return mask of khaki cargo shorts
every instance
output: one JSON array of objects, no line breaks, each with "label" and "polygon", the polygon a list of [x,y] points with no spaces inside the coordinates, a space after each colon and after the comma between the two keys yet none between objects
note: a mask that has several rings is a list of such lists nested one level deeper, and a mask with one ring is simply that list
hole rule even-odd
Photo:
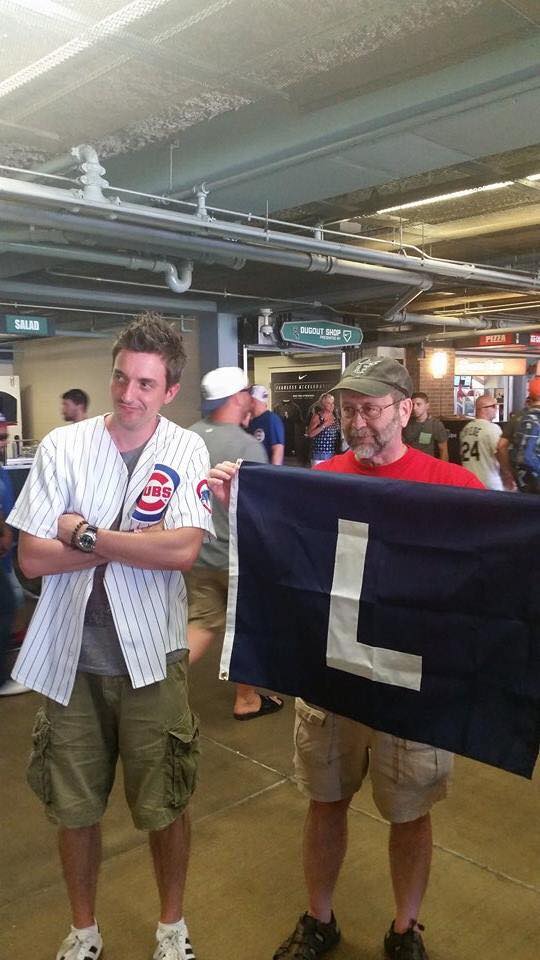
[{"label": "khaki cargo shorts", "polygon": [[454,756],[446,751],[379,732],[357,722],[309,705],[297,698],[295,733],[295,773],[299,788],[313,800],[331,802],[352,797],[360,788],[369,768],[374,801],[381,815],[390,822],[399,823],[415,820],[429,812],[434,803],[446,797]]},{"label": "khaki cargo shorts", "polygon": [[188,623],[196,625],[217,632],[225,632],[229,574],[227,570],[223,570],[200,566],[196,566],[183,574],[186,583],[188,602]]},{"label": "khaki cargo shorts", "polygon": [[135,827],[142,830],[157,830],[165,828],[177,818],[186,807],[195,788],[199,749],[197,720],[190,711],[187,696],[187,657],[168,666],[166,679],[134,690],[128,676],[107,677],[79,672],[68,706],[46,699],[36,718],[33,731],[33,747],[27,773],[28,782],[44,805],[47,815],[52,822],[70,828],[89,826],[100,821],[113,785],[118,756],[122,760],[125,794]]}]

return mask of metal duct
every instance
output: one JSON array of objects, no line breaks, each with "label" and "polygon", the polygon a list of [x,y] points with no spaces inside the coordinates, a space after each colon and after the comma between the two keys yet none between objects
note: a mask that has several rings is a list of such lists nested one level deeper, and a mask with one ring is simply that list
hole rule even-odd
[{"label": "metal duct", "polygon": [[178,231],[182,229],[198,233],[222,235],[230,239],[246,240],[287,251],[295,250],[364,265],[369,264],[400,270],[418,271],[422,274],[450,277],[459,280],[533,291],[540,290],[540,278],[532,275],[522,275],[469,264],[388,252],[299,236],[283,232],[212,219],[202,221],[195,216],[176,211],[172,212],[135,204],[92,201],[77,198],[71,191],[0,177],[0,195],[72,210],[78,213],[81,209],[126,221]]},{"label": "metal duct", "polygon": [[432,288],[433,282],[426,277],[421,285],[420,289],[415,288],[406,290],[393,306],[383,315],[383,320],[391,320],[424,292],[426,292]]},{"label": "metal duct", "polygon": [[181,267],[182,278],[179,278],[176,266],[170,262],[97,251],[87,248],[78,248],[67,246],[56,246],[49,244],[30,244],[11,242],[0,242],[0,253],[6,252],[40,256],[52,259],[60,259],[86,263],[95,263],[123,267],[130,270],[144,270],[155,273],[163,273],[167,284],[174,293],[185,293],[190,287],[192,282],[193,266],[192,261],[185,261]]},{"label": "metal duct", "polygon": [[60,231],[35,229],[31,227],[9,227],[4,225],[0,230],[0,245],[14,243],[31,243],[41,241],[49,241],[53,242],[68,243]]},{"label": "metal duct", "polygon": [[[444,341],[451,341],[465,338],[469,338],[474,331],[449,331],[448,332],[423,334],[419,333],[402,335],[398,333],[394,336],[384,337],[378,339],[379,345],[404,345],[420,343],[429,344]],[[515,325],[510,328],[512,332],[528,332],[540,329],[540,322],[534,323]],[[500,330],[500,327],[495,326],[488,328],[494,333]]]},{"label": "metal duct", "polygon": [[97,308],[101,305],[116,309],[124,309],[136,312],[146,309],[152,309],[175,315],[187,312],[216,312],[217,308],[215,301],[186,299],[179,300],[171,297],[150,296],[142,292],[137,295],[113,292],[81,290],[48,284],[22,283],[0,280],[0,293],[15,300],[26,298],[52,306],[56,303],[79,304]]},{"label": "metal duct", "polygon": [[[492,325],[490,321],[482,317],[475,318],[469,317],[449,316],[435,316],[431,314],[415,314],[407,312],[403,317],[403,322],[410,324],[426,325],[447,327],[452,326],[469,329],[484,329],[491,328]],[[396,316],[395,321],[399,320]]]},{"label": "metal duct", "polygon": [[165,279],[167,284],[172,291],[176,293],[185,293],[190,287],[192,282],[193,264],[191,261],[187,261],[182,264],[181,271],[183,276],[179,278],[177,269],[174,264],[168,263],[165,272]]},{"label": "metal duct", "polygon": [[25,207],[0,202],[0,215],[6,222],[29,223],[44,227],[59,227],[67,233],[106,237],[110,243],[113,237],[118,244],[130,244],[166,250],[168,254],[188,252],[195,256],[200,251],[235,265],[246,260],[269,263],[297,269],[372,279],[389,283],[406,284],[420,288],[426,281],[426,277],[402,270],[341,260],[330,257],[274,249],[257,245],[240,244],[236,241],[194,236],[179,236],[163,230],[122,223],[116,220],[105,220]]}]

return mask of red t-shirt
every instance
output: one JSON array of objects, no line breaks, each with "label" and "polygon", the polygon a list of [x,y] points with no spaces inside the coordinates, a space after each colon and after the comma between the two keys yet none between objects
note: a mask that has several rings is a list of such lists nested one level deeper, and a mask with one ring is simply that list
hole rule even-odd
[{"label": "red t-shirt", "polygon": [[405,454],[397,460],[389,464],[369,466],[362,465],[356,459],[352,450],[335,456],[331,459],[317,464],[313,469],[317,470],[366,476],[465,487],[485,489],[484,485],[473,473],[458,465],[437,459],[411,447],[407,447]]}]

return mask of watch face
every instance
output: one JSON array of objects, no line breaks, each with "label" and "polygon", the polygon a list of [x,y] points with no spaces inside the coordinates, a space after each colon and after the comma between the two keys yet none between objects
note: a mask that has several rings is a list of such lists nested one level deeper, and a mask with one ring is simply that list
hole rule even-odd
[{"label": "watch face", "polygon": [[85,552],[91,552],[94,550],[96,542],[96,534],[94,531],[87,528],[78,538],[78,543],[79,549]]}]

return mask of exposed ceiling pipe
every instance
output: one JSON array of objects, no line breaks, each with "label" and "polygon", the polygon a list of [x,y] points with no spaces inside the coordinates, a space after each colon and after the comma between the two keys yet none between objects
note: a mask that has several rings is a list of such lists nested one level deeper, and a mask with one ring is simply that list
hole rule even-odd
[{"label": "exposed ceiling pipe", "polygon": [[[308,300],[275,297],[233,292],[224,289],[220,290],[204,289],[191,287],[192,293],[200,294],[209,297],[214,297],[227,302],[227,313],[243,312],[250,307],[245,301],[279,304],[281,309],[303,307],[310,309],[314,311],[321,308],[341,315],[342,313],[326,303],[314,299]],[[71,281],[75,280],[116,285],[142,287],[147,289],[162,290],[161,284],[143,282],[67,272],[56,269],[48,269],[47,274],[52,277],[58,277]],[[366,319],[370,317],[380,318],[378,313],[369,314],[367,313],[351,314],[347,311],[345,316],[356,316]]]},{"label": "exposed ceiling pipe", "polygon": [[383,316],[384,321],[392,319],[419,296],[423,293],[431,289],[433,285],[432,281],[426,277],[419,289],[415,288],[407,290],[393,305]]},{"label": "exposed ceiling pipe", "polygon": [[[484,315],[490,315],[504,313],[519,313],[540,307],[540,302],[537,298],[532,300],[528,299],[517,304],[502,302],[497,306],[492,305],[476,307],[466,307],[463,312],[469,316]],[[438,314],[444,318],[445,312]]]},{"label": "exposed ceiling pipe", "polygon": [[[504,328],[512,328],[523,325],[523,322],[501,319],[494,322],[488,318],[482,316],[474,317],[464,316],[423,314],[415,314],[406,312],[402,314],[402,323],[411,324],[445,327],[454,327],[468,329],[493,329],[494,326]],[[394,317],[394,323],[399,322],[398,317]]]},{"label": "exposed ceiling pipe", "polygon": [[75,163],[73,153],[70,152],[44,162],[31,170],[26,174],[21,174],[19,178],[24,181],[28,180],[32,181],[41,174],[60,174],[74,167]]},{"label": "exposed ceiling pipe", "polygon": [[[514,329],[523,327],[523,322],[501,319],[494,322],[488,318],[482,317],[462,317],[450,315],[440,316],[429,314],[417,314],[402,312],[401,319],[397,316],[394,317],[394,322],[391,328],[384,326],[378,326],[377,329],[382,332],[391,329],[398,331],[402,329],[413,329],[414,325],[425,326],[434,326],[449,328],[465,329],[475,331],[499,329]],[[531,326],[535,324],[533,319]]]},{"label": "exposed ceiling pipe", "polygon": [[467,307],[471,304],[476,303],[482,304],[496,301],[519,300],[526,297],[525,293],[518,292],[498,291],[496,293],[484,291],[481,294],[471,294],[467,293],[444,296],[432,294],[425,303],[425,307],[429,309],[446,308],[450,307],[463,306]]},{"label": "exposed ceiling pipe", "polygon": [[[54,338],[62,337],[88,339],[111,339],[111,332],[84,331],[76,330],[70,330],[55,328]],[[1,341],[0,345],[0,349],[5,346],[13,347],[21,345],[21,338],[17,337],[13,339]],[[33,342],[45,339],[42,337],[24,336],[24,343]]]},{"label": "exposed ceiling pipe", "polygon": [[[135,312],[128,310],[121,311],[99,308],[77,307],[69,305],[64,307],[56,304],[49,309],[46,305],[43,308],[45,312],[65,313],[69,314],[78,313],[85,315],[92,314],[94,320],[96,316],[98,317],[119,317],[122,319],[129,317],[136,316],[140,309]],[[36,309],[42,308],[42,304],[18,300],[16,302],[17,308]],[[0,300],[0,306],[5,306],[12,307],[13,303],[9,300]],[[20,338],[16,338],[18,343]]]},{"label": "exposed ceiling pipe", "polygon": [[74,216],[65,213],[18,206],[14,204],[0,202],[0,217],[9,222],[31,223],[45,227],[58,226],[68,233],[106,237],[124,245],[129,243],[141,247],[164,248],[171,255],[175,251],[196,255],[198,251],[214,255],[234,265],[240,261],[244,264],[247,259],[259,262],[271,263],[297,269],[362,278],[376,279],[381,282],[404,284],[420,287],[426,280],[425,276],[402,270],[341,260],[323,256],[275,249],[258,245],[241,244],[233,240],[224,240],[206,237],[174,235],[168,231],[88,217]]},{"label": "exposed ceiling pipe", "polygon": [[31,227],[11,227],[3,226],[0,230],[0,245],[6,243],[17,243],[47,241],[68,243],[59,231],[35,229]]},{"label": "exposed ceiling pipe", "polygon": [[142,205],[109,201],[88,201],[67,190],[0,177],[0,195],[70,210],[78,213],[81,209],[130,222],[178,231],[182,229],[198,233],[222,235],[230,239],[244,240],[273,246],[286,251],[294,250],[361,263],[415,271],[426,274],[532,291],[540,289],[540,277],[492,269],[471,264],[435,259],[425,255],[420,257],[343,244],[214,219],[202,220],[190,214],[153,208]]},{"label": "exposed ceiling pipe", "polygon": [[[404,323],[409,324],[426,325],[446,327],[454,326],[454,327],[470,329],[486,329],[492,326],[490,321],[481,317],[476,318],[453,316],[450,315],[443,317],[430,314],[417,314],[406,312],[402,317]],[[395,316],[394,323],[399,319]]]},{"label": "exposed ceiling pipe", "polygon": [[110,333],[94,331],[79,331],[55,328],[55,337],[85,338],[86,339],[110,339]]},{"label": "exposed ceiling pipe", "polygon": [[[100,228],[100,220],[89,219],[87,230],[80,230],[81,222],[87,222],[82,218],[64,220],[62,214],[45,211],[36,211],[30,208],[0,203],[6,218],[16,223],[27,223],[29,219],[35,224],[57,224],[72,227],[69,232],[45,226],[10,227],[4,226],[0,231],[0,246],[4,243],[18,242],[23,243],[42,242],[61,243],[67,245],[62,249],[68,249],[67,244],[76,237],[83,235],[79,242],[86,242],[90,245],[95,245],[94,237],[103,240],[103,232]],[[218,251],[213,254],[198,252],[197,261],[210,264],[218,263],[233,270],[242,270],[246,264],[245,258],[222,254]],[[135,232],[135,236],[114,236],[113,242],[120,246],[126,247],[131,242],[140,249],[151,245],[143,242],[148,232],[142,227],[131,227]],[[192,244],[179,242],[176,246],[175,255],[183,253],[192,249]],[[163,235],[167,240],[167,251],[171,248],[171,235],[163,231]],[[197,252],[206,245],[195,238]],[[153,247],[160,245],[155,241]],[[230,244],[225,248],[230,251]],[[39,255],[37,250],[31,251]]]},{"label": "exposed ceiling pipe", "polygon": [[105,173],[105,168],[101,166],[97,152],[90,144],[82,144],[72,148],[71,152],[73,156],[78,162],[79,170],[82,172],[78,179],[83,186],[82,195],[85,201],[91,202],[110,202],[103,193],[103,189],[109,187],[108,181],[102,178]]},{"label": "exposed ceiling pipe", "polygon": [[7,296],[16,301],[26,298],[52,306],[56,303],[80,304],[92,307],[109,306],[113,309],[123,309],[139,311],[146,309],[154,309],[170,314],[189,312],[216,312],[217,308],[215,301],[188,299],[178,300],[171,297],[150,296],[142,291],[136,295],[120,293],[116,290],[112,292],[81,290],[48,284],[24,283],[0,280],[0,294]]},{"label": "exposed ceiling pipe", "polygon": [[171,263],[167,264],[167,268],[165,271],[165,279],[168,286],[174,293],[184,293],[191,287],[193,271],[193,262],[187,261],[181,265],[181,277],[178,276],[178,272],[176,266]]},{"label": "exposed ceiling pipe", "polygon": [[179,278],[176,266],[170,262],[129,256],[83,248],[56,246],[49,244],[30,244],[11,242],[4,243],[0,242],[0,253],[5,252],[42,256],[51,259],[60,259],[88,263],[96,263],[122,267],[131,270],[144,270],[155,273],[163,273],[167,284],[174,293],[185,293],[190,287],[192,282],[193,268],[193,263],[189,261],[184,262],[181,267],[181,278]]}]

